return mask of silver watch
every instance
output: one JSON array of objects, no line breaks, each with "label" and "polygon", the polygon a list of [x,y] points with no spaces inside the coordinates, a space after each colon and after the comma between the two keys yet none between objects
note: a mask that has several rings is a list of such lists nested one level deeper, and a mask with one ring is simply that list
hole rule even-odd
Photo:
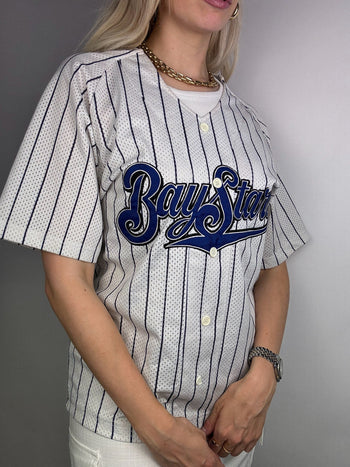
[{"label": "silver watch", "polygon": [[271,362],[274,368],[275,376],[278,383],[281,379],[283,374],[283,362],[280,356],[276,354],[270,350],[264,347],[259,347],[259,346],[251,349],[248,356],[248,362],[250,366],[251,360],[255,357],[262,357]]}]

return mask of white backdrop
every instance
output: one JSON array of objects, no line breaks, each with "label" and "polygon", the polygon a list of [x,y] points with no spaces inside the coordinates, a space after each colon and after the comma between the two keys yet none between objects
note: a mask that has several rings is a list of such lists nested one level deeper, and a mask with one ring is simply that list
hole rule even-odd
[{"label": "white backdrop", "polygon": [[316,0],[245,0],[239,65],[229,84],[237,94],[255,106],[269,125],[275,157],[279,169],[312,237],[312,241],[289,260],[292,291],[288,321],[282,352],[285,363],[285,376],[279,386],[271,407],[266,427],[264,448],[257,449],[255,467],[350,467],[350,371],[349,356],[350,310],[347,300],[350,278],[350,248],[347,242],[350,237],[350,221],[346,211],[349,200],[348,190],[350,178],[350,25],[350,2],[346,0],[328,1]]}]

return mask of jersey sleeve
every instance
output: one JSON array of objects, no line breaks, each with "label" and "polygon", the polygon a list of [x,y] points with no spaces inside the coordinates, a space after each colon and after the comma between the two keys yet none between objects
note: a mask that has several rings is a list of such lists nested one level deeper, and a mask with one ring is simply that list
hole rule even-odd
[{"label": "jersey sleeve", "polygon": [[0,238],[26,246],[89,262],[96,262],[101,247],[102,235],[102,217],[98,183],[95,166],[94,149],[94,137],[89,112],[89,84],[83,72],[83,67],[70,57],[58,70],[48,85],[37,107],[12,168],[0,200]]},{"label": "jersey sleeve", "polygon": [[309,240],[309,236],[307,231],[296,207],[281,178],[278,175],[278,182],[270,204],[263,256],[262,265],[263,269],[268,269],[277,266],[283,262],[294,252]]}]

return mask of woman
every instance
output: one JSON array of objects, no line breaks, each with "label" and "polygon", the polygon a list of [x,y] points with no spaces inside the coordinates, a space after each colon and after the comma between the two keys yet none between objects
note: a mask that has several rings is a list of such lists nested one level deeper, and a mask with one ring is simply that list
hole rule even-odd
[{"label": "woman", "polygon": [[59,69],[45,91],[24,140],[1,199],[0,237],[42,250],[48,299],[72,341],[69,354],[69,380],[67,408],[70,414],[70,447],[72,466],[100,465],[107,466],[154,465],[171,466],[250,466],[256,442],[260,439],[267,411],[281,373],[279,353],[288,306],[288,277],[285,261],[290,254],[305,243],[307,235],[296,210],[274,168],[266,129],[253,110],[230,91],[225,82],[232,70],[232,52],[236,51],[240,12],[237,0],[121,0],[112,2],[86,46],[89,52],[70,57]]}]

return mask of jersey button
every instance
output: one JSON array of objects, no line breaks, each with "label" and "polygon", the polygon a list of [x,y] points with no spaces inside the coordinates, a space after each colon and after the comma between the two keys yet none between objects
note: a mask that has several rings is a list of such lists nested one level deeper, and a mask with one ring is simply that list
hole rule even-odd
[{"label": "jersey button", "polygon": [[205,133],[207,133],[209,131],[209,127],[207,123],[203,122],[200,125],[200,129]]},{"label": "jersey button", "polygon": [[207,316],[203,316],[201,321],[203,326],[208,326],[210,324],[211,320],[211,318],[210,317],[206,315]]},{"label": "jersey button", "polygon": [[211,248],[209,253],[212,258],[213,256],[213,258],[217,256],[217,249],[214,247]]},{"label": "jersey button", "polygon": [[221,188],[222,186],[222,180],[218,178],[214,178],[213,182],[213,186],[216,188]]},{"label": "jersey button", "polygon": [[202,378],[199,374],[196,379],[196,384],[199,385],[197,386],[202,385],[203,381],[202,382]]}]

